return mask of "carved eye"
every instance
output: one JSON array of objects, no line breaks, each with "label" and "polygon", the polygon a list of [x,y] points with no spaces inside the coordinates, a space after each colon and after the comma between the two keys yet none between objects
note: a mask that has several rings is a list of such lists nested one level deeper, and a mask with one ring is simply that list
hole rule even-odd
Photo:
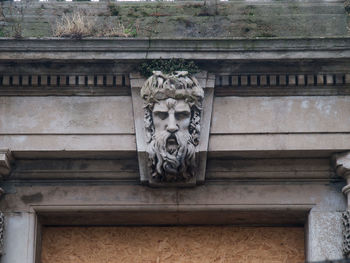
[{"label": "carved eye", "polygon": [[155,112],[156,117],[160,118],[162,120],[166,120],[164,119],[168,118],[168,112]]},{"label": "carved eye", "polygon": [[175,118],[178,120],[182,120],[188,118],[190,116],[190,112],[184,111],[182,112],[176,112],[175,114]]}]

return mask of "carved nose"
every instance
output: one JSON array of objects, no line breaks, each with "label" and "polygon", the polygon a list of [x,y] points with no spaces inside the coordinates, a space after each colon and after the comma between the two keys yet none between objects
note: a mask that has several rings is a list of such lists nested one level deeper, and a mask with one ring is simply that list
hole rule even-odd
[{"label": "carved nose", "polygon": [[167,129],[167,131],[171,133],[174,133],[178,130],[177,126],[168,126]]},{"label": "carved nose", "polygon": [[175,118],[173,114],[172,113],[169,117],[169,119],[167,127],[167,131],[171,133],[173,133],[177,131],[178,129],[178,127],[176,123]]}]

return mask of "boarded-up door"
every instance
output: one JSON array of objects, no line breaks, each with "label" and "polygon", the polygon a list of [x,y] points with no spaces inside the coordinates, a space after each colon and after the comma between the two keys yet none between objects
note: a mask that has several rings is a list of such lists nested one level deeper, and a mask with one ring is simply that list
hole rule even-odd
[{"label": "boarded-up door", "polygon": [[304,262],[304,229],[299,227],[246,227],[224,226],[176,226],[172,227],[43,227],[41,263],[115,263],[119,262],[130,263],[144,262],[146,263],[177,262],[195,263],[216,262],[255,263],[253,262],[275,263],[279,262],[294,263]]}]

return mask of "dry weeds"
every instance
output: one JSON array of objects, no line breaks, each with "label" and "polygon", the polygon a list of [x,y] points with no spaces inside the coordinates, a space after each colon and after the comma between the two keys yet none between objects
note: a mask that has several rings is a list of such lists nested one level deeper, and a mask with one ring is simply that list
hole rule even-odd
[{"label": "dry weeds", "polygon": [[91,21],[93,20],[87,18],[82,12],[78,11],[77,11],[67,15],[63,14],[60,20],[56,21],[56,24],[54,30],[54,36],[61,37],[65,37],[80,38],[90,36],[92,36],[94,32],[94,21]]},{"label": "dry weeds", "polygon": [[104,23],[100,29],[99,31],[98,29],[96,36],[101,37],[129,37],[130,35],[126,30],[124,26],[121,22],[117,22],[116,24],[109,22],[105,23]]},{"label": "dry weeds", "polygon": [[54,36],[59,37],[68,37],[75,38],[79,39],[85,37],[94,37],[92,36],[101,37],[126,37],[130,36],[122,23],[118,22],[117,23],[107,22],[100,24],[97,23],[97,19],[92,16],[87,16],[83,11],[79,10],[75,10],[70,14],[63,14],[60,20],[57,20],[55,25],[53,27],[53,32]]}]

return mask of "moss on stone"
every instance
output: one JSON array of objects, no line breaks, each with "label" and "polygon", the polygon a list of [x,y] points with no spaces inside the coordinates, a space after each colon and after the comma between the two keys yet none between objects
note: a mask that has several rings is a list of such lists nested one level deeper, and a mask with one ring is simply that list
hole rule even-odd
[{"label": "moss on stone", "polygon": [[78,2],[72,3],[62,2],[46,4],[42,3],[32,3],[26,6],[24,2],[9,2],[3,3],[3,25],[2,30],[5,35],[18,20],[22,27],[24,37],[35,37],[52,36],[52,26],[61,15],[70,13],[76,8],[86,11],[87,15],[99,21],[112,18],[121,23],[131,32],[133,37],[223,37],[231,38],[236,37],[250,38],[263,37],[283,37],[328,36],[349,36],[347,19],[343,19],[350,7],[337,3],[327,3],[327,5],[307,4],[301,2],[276,0],[266,4],[248,3],[244,1],[222,2],[216,7],[215,13],[211,12],[203,2],[152,2],[136,3]]}]

